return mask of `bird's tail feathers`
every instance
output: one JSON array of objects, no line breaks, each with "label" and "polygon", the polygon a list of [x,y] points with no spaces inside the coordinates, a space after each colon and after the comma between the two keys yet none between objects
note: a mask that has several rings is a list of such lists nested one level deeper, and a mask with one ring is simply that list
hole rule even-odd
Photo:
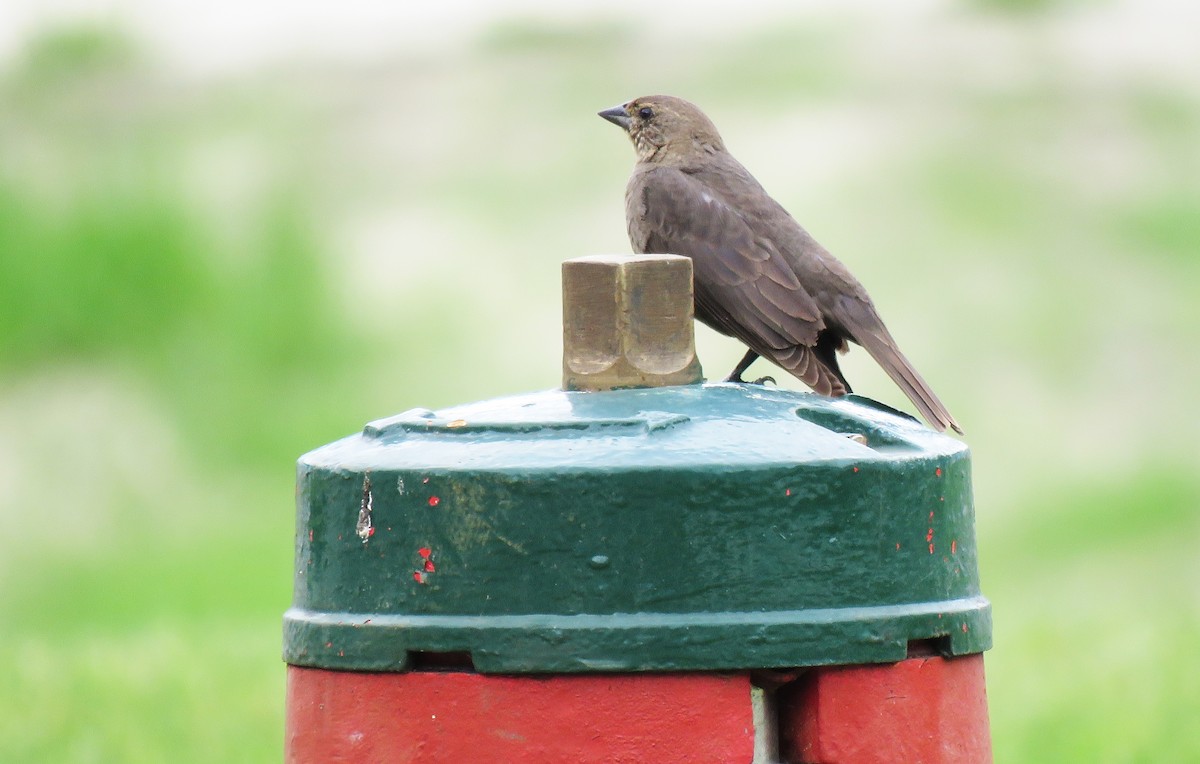
[{"label": "bird's tail feathers", "polygon": [[961,435],[963,431],[944,405],[898,348],[885,328],[880,331],[866,331],[855,338],[904,392],[920,412],[923,418],[940,433],[948,428]]}]

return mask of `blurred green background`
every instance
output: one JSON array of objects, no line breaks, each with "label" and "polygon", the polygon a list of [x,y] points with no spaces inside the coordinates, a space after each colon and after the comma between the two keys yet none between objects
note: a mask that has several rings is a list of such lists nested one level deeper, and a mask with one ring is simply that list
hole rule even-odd
[{"label": "blurred green background", "polygon": [[[559,261],[579,255],[627,251],[621,194],[634,157],[626,139],[594,112],[637,95],[665,91],[698,101],[720,126],[729,147],[788,209],[861,277],[907,352],[966,428],[974,456],[983,584],[994,604],[995,644],[986,661],[997,762],[1200,762],[1200,463],[1196,443],[1200,357],[1200,56],[1193,50],[1200,14],[1182,3],[981,1],[919,4],[906,14],[874,3],[823,3],[803,13],[769,2],[744,23],[673,23],[670,4],[649,23],[626,2],[600,16],[490,10],[435,38],[373,22],[373,47],[347,56],[315,44],[206,68],[175,57],[137,13],[60,18],[13,37],[0,74],[0,700],[0,762],[260,762],[280,759],[284,681],[279,622],[291,596],[293,460],[381,415],[557,386],[560,371]],[[844,362],[857,391],[907,409],[902,396],[859,350]],[[710,377],[721,377],[742,354],[737,344],[699,329],[700,354]],[[252,44],[222,27],[213,39]]]}]

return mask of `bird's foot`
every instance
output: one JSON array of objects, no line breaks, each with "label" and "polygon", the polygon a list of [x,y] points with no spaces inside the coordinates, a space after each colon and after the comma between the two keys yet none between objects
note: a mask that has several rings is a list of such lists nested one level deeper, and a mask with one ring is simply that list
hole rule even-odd
[{"label": "bird's foot", "polygon": [[765,376],[752,380],[744,380],[740,374],[732,374],[723,380],[725,383],[750,384],[763,386],[768,382],[777,385],[777,382],[773,376]]}]

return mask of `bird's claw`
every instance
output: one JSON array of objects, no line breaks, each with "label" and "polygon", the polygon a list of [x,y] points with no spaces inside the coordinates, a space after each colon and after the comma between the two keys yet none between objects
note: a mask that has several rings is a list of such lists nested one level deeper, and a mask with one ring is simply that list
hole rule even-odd
[{"label": "bird's claw", "polygon": [[750,384],[763,386],[768,382],[777,386],[777,380],[772,376],[765,376],[752,380],[745,380],[739,375],[731,375],[722,381],[727,383],[746,384]]}]

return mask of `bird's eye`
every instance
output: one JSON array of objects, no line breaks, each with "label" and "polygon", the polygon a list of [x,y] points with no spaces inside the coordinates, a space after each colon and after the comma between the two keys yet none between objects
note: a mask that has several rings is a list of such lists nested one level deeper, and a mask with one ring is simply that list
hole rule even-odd
[{"label": "bird's eye", "polygon": [[643,119],[647,120],[653,117],[654,113],[651,107],[647,106],[642,106],[638,111],[638,115]]}]

